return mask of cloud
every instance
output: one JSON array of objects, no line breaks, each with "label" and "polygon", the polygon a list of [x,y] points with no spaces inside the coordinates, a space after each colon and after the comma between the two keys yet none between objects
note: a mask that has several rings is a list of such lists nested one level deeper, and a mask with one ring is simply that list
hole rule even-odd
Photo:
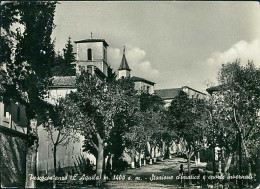
[{"label": "cloud", "polygon": [[122,57],[120,49],[116,48],[109,47],[107,53],[108,53],[107,57],[108,59],[108,63],[110,64],[114,71],[118,69],[120,64],[120,62]]},{"label": "cloud", "polygon": [[204,70],[202,74],[203,75],[205,76],[204,79],[209,78],[212,82],[217,83],[217,74],[221,67],[221,65],[226,63],[235,61],[236,59],[240,59],[241,63],[241,65],[245,65],[249,62],[247,61],[252,59],[256,67],[260,67],[260,42],[258,39],[250,42],[245,41],[243,40],[239,41],[231,46],[230,48],[222,52],[217,51],[212,54],[204,63]]},{"label": "cloud", "polygon": [[217,52],[213,53],[211,57],[208,59],[207,60],[208,65],[211,66],[219,66],[222,64],[229,62],[231,62],[237,59],[240,59],[242,65],[246,65],[248,61],[249,60],[253,60],[255,65],[258,67],[260,67],[260,41],[258,40],[254,40],[249,43],[246,41],[242,40],[233,45],[227,50],[223,52]]},{"label": "cloud", "polygon": [[[131,75],[134,76],[143,77],[149,79],[153,79],[158,76],[159,72],[158,70],[153,67],[150,61],[146,59],[146,52],[139,48],[130,45],[126,47],[126,56],[129,66],[132,71],[131,70]],[[122,50],[121,50],[117,48],[110,47],[108,50],[108,61],[114,70],[116,72],[121,62],[122,56]]]}]

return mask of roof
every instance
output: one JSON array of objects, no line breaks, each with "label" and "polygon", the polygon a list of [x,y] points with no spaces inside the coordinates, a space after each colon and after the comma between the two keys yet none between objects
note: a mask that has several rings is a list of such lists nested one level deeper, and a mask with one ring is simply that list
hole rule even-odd
[{"label": "roof", "polygon": [[176,97],[182,90],[182,88],[174,88],[170,89],[165,89],[155,90],[155,94],[165,100],[166,99],[171,99]]},{"label": "roof", "polygon": [[53,86],[50,87],[59,87],[74,88],[75,86],[76,80],[76,76],[54,76],[52,82]]},{"label": "roof", "polygon": [[106,43],[105,39],[83,39],[85,40],[74,41],[74,43],[80,43],[93,42],[103,42],[104,46],[109,46],[107,42]]},{"label": "roof", "polygon": [[131,69],[130,69],[125,56],[125,54],[124,52],[120,66],[118,70],[126,70],[131,71]]},{"label": "roof", "polygon": [[199,93],[203,95],[207,95],[206,94],[194,89],[187,86],[182,86],[184,87],[178,88],[165,89],[155,90],[155,94],[159,96],[160,97],[165,100],[168,99],[172,99],[176,97],[180,92],[184,90],[184,88],[187,88],[191,90],[197,92],[195,93]]},{"label": "roof", "polygon": [[151,81],[147,80],[143,78],[132,76],[134,77],[129,78],[133,81],[136,82],[140,81],[151,85],[154,85],[155,83]]},{"label": "roof", "polygon": [[187,86],[183,86],[182,89],[185,88],[187,88],[198,93],[203,94],[201,95],[206,95],[206,94],[195,89],[191,88]]},{"label": "roof", "polygon": [[219,86],[214,86],[206,89],[206,90],[211,96],[214,92],[219,91],[225,87],[222,85],[217,85]]},{"label": "roof", "polygon": [[[76,76],[54,76],[52,82],[53,86],[52,84],[51,88],[75,88],[76,86]],[[96,67],[95,66],[94,70],[96,74],[96,76],[102,80],[103,80],[107,77],[106,76],[101,70]]]}]

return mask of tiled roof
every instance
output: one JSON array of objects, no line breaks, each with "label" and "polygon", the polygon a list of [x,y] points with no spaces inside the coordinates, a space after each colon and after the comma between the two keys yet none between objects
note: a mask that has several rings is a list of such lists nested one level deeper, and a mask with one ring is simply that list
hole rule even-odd
[{"label": "tiled roof", "polygon": [[131,71],[131,69],[130,69],[126,59],[125,54],[123,54],[122,60],[120,66],[118,70],[126,70]]},{"label": "tiled roof", "polygon": [[74,41],[75,43],[79,43],[92,42],[104,42],[102,43],[106,46],[109,46],[107,42],[103,39],[83,39],[85,40]]},{"label": "tiled roof", "polygon": [[176,97],[180,92],[181,90],[182,92],[182,88],[174,88],[170,89],[165,89],[155,90],[155,94],[162,98],[163,99],[171,99]]},{"label": "tiled roof", "polygon": [[[76,76],[54,76],[52,82],[52,84],[51,88],[75,88],[76,86],[75,87],[76,81]],[[94,69],[96,76],[97,76],[102,80],[104,80],[106,77],[106,75],[100,70],[96,67]]]},{"label": "tiled roof", "polygon": [[76,80],[76,76],[57,76],[53,77],[52,84],[54,85],[51,87],[75,87]]},{"label": "tiled roof", "polygon": [[156,84],[155,83],[151,81],[147,80],[143,78],[133,76],[133,77],[130,78],[131,80],[135,82],[139,81],[152,85]]}]

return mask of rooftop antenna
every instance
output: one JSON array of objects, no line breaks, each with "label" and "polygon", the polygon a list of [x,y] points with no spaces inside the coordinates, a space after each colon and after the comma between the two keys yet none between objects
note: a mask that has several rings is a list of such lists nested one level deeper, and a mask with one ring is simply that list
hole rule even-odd
[{"label": "rooftop antenna", "polygon": [[123,49],[123,54],[125,54],[125,45]]}]

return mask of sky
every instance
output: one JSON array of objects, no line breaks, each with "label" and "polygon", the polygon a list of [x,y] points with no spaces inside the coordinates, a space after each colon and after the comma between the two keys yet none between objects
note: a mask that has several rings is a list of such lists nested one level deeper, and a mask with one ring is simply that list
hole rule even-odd
[{"label": "sky", "polygon": [[181,2],[167,1],[116,1],[87,1],[77,2],[60,2],[57,6],[54,20],[56,27],[52,36],[56,41],[55,45],[56,51],[62,51],[69,36],[75,41],[90,38],[92,32],[94,38],[105,39],[109,45],[108,50],[108,62],[116,72],[122,59],[123,46],[126,46],[126,57],[131,69],[131,75],[145,78],[156,83],[155,89],[175,88],[186,86],[205,92],[206,86],[217,84],[217,73],[223,63],[232,62],[239,58],[244,66],[248,60],[253,60],[256,66],[260,68],[260,11],[258,2],[189,2],[185,1]]}]

